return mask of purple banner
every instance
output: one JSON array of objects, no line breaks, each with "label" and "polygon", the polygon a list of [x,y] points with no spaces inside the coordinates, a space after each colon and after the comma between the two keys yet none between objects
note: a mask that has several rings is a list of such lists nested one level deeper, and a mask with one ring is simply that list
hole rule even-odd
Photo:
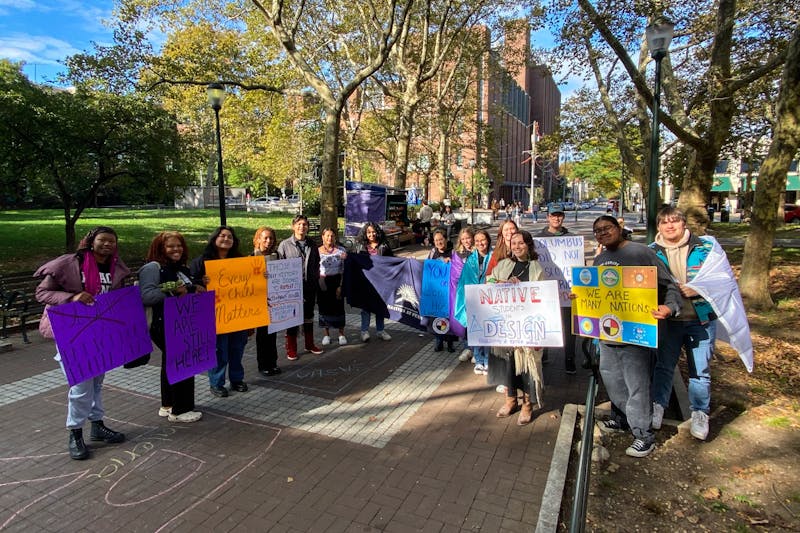
[{"label": "purple banner", "polygon": [[169,297],[164,302],[164,323],[166,350],[165,364],[168,381],[173,384],[208,370],[216,366],[215,303],[215,294],[213,290],[201,293],[189,294],[179,297]]},{"label": "purple banner", "polygon": [[358,253],[347,254],[345,273],[345,294],[350,305],[369,311],[422,330],[426,330],[427,320],[419,315],[419,298],[422,282],[422,264],[419,260],[394,257],[374,256]]},{"label": "purple banner", "polygon": [[96,296],[94,305],[73,302],[49,308],[48,315],[53,329],[55,340],[70,386],[80,383],[149,353],[152,349],[145,313],[138,286],[131,286]]},{"label": "purple banner", "polygon": [[463,260],[458,254],[454,252],[451,257],[450,266],[450,279],[449,283],[450,297],[450,311],[449,315],[450,327],[450,334],[461,337],[466,337],[466,331],[464,327],[455,317],[455,313],[457,289],[464,264]]}]

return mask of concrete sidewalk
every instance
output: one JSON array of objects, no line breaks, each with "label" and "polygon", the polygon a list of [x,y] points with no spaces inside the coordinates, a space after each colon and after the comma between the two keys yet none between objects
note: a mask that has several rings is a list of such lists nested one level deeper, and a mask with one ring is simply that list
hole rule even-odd
[{"label": "concrete sidewalk", "polygon": [[251,390],[222,399],[210,395],[206,376],[196,377],[197,408],[205,413],[199,423],[178,426],[158,417],[160,356],[156,350],[149,366],[129,370],[119,369],[107,374],[104,395],[108,426],[126,433],[127,442],[117,445],[92,444],[92,458],[73,462],[66,451],[66,381],[52,358],[54,346],[34,332],[30,346],[13,337],[13,350],[0,354],[0,420],[4,429],[0,449],[1,476],[0,531],[231,531],[532,531],[536,526],[564,405],[583,402],[588,373],[566,376],[560,354],[545,368],[546,406],[529,426],[518,427],[515,416],[505,420],[494,417],[504,399],[454,353],[433,351],[433,337],[396,323],[387,322],[392,341],[357,341],[359,315],[352,311],[348,316],[348,346],[327,346],[324,355],[301,354],[299,361],[287,362],[280,348],[283,373],[276,378],[262,378],[256,373],[254,338],[248,344],[245,357],[246,378]]}]

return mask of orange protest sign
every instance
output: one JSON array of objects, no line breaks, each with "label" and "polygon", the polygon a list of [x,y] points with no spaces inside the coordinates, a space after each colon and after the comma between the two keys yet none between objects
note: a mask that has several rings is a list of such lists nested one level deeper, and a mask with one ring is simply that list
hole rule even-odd
[{"label": "orange protest sign", "polygon": [[216,333],[221,334],[249,329],[270,324],[267,303],[267,281],[265,277],[266,265],[265,258],[257,255],[239,258],[205,261],[206,274],[210,279],[207,289],[215,291],[215,309]]}]

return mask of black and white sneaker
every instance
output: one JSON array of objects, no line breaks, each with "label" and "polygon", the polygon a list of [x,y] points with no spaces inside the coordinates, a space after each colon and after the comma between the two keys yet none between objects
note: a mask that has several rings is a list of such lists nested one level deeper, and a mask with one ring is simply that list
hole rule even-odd
[{"label": "black and white sneaker", "polygon": [[608,435],[616,433],[626,432],[628,428],[624,428],[617,420],[613,419],[606,420],[601,420],[597,422],[597,426],[604,435]]},{"label": "black and white sneaker", "polygon": [[647,456],[654,450],[655,446],[655,441],[647,441],[637,438],[626,450],[626,455],[633,457],[641,458]]}]

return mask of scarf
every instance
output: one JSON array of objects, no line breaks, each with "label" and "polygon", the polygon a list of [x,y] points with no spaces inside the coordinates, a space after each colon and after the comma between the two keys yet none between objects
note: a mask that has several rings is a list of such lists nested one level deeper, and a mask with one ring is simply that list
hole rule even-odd
[{"label": "scarf", "polygon": [[[82,270],[84,282],[84,290],[94,296],[98,295],[102,289],[100,274],[96,260],[93,253],[88,249],[83,255]],[[110,276],[113,281],[114,269],[117,259],[116,251],[110,259]]]}]

